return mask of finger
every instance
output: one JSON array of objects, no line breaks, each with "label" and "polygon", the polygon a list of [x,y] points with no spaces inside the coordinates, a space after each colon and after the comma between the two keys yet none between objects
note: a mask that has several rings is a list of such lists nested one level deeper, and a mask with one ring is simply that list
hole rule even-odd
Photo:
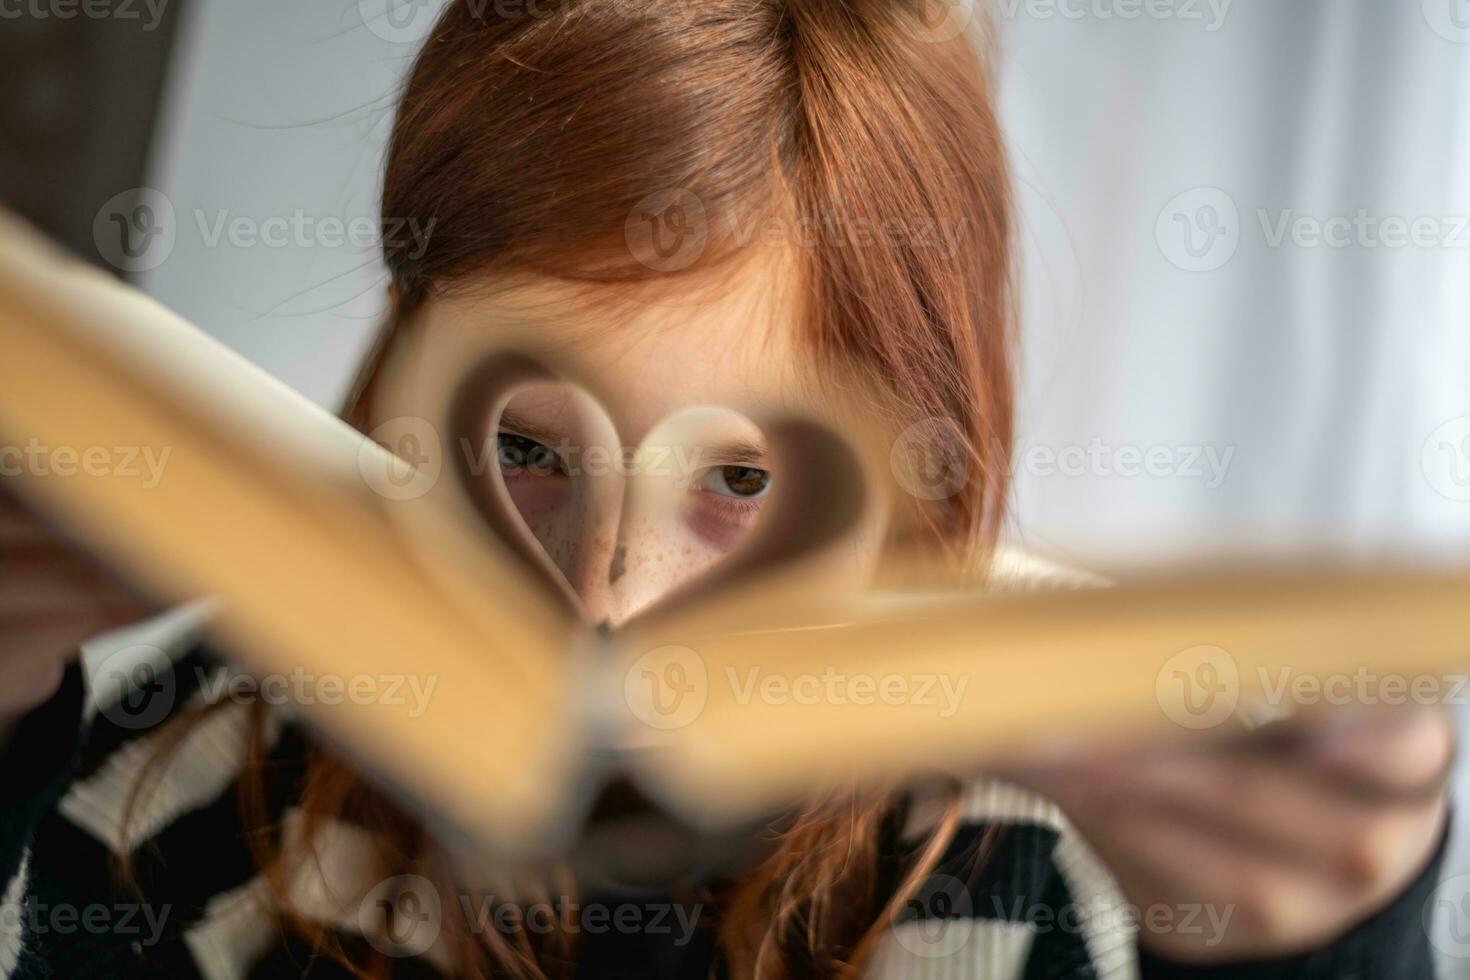
[{"label": "finger", "polygon": [[153,607],[126,584],[91,561],[60,548],[0,550],[0,619],[37,614],[79,613],[88,610],[98,610],[110,618],[135,619],[145,617]]},{"label": "finger", "polygon": [[23,713],[46,701],[59,686],[68,662],[74,658],[67,656],[42,656],[36,652],[42,649],[76,652],[80,642],[73,623],[35,630],[28,634],[26,641],[33,648],[22,651],[6,649],[16,643],[0,630],[0,728],[11,716]]},{"label": "finger", "polygon": [[1408,798],[1437,795],[1447,782],[1454,757],[1454,729],[1447,712],[1436,706],[1411,705],[1373,708],[1350,717],[1346,723],[1317,731],[1307,742],[1302,756],[1303,764],[1383,798]]},{"label": "finger", "polygon": [[1331,781],[1306,778],[1297,764],[1235,753],[1216,753],[1206,756],[1181,756],[1148,761],[1099,775],[1117,792],[1126,793],[1134,806],[1190,824],[1302,872],[1329,876],[1349,887],[1369,883],[1393,862],[1401,841],[1414,839],[1442,805],[1442,800],[1383,802],[1345,794]]},{"label": "finger", "polygon": [[[1141,813],[1125,825],[1116,826],[1099,844],[1098,850],[1117,873],[1125,892],[1140,906],[1145,927],[1140,937],[1146,945],[1164,952],[1185,948],[1208,957],[1214,951],[1223,958],[1244,947],[1255,956],[1278,955],[1325,944],[1345,922],[1362,916],[1387,896],[1345,889],[1337,882],[1283,865],[1268,855],[1235,845],[1209,831],[1157,814]],[[1202,906],[1207,917],[1229,933],[1212,937],[1150,934],[1146,927],[1146,914],[1154,907],[1179,910],[1188,905]]]}]

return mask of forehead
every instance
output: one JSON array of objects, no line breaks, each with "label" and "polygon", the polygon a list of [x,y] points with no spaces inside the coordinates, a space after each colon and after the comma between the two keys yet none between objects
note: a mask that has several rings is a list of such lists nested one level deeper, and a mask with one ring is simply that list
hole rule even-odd
[{"label": "forehead", "polygon": [[815,361],[800,334],[802,316],[792,263],[746,262],[701,279],[662,280],[650,285],[590,285],[537,277],[473,283],[431,301],[424,313],[431,336],[436,323],[494,338],[529,333],[539,345],[550,349],[595,390],[625,440],[637,441],[666,416],[687,408],[716,405],[753,413],[793,411],[827,417],[821,402]]}]

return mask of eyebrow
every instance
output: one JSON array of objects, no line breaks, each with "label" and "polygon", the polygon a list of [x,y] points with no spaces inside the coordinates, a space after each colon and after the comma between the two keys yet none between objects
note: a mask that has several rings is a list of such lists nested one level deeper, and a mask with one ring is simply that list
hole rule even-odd
[{"label": "eyebrow", "polygon": [[708,457],[716,461],[710,465],[734,466],[758,469],[765,469],[768,465],[768,453],[763,445],[747,440],[737,440],[710,447],[704,450]]},{"label": "eyebrow", "polygon": [[502,411],[497,426],[500,430],[510,430],[515,434],[546,445],[550,448],[563,441],[567,438],[566,434],[539,423],[508,407]]}]

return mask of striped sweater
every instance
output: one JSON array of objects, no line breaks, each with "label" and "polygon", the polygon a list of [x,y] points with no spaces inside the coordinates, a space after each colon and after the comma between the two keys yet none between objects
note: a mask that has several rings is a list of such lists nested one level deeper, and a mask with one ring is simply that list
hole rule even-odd
[{"label": "striped sweater", "polygon": [[[140,773],[157,752],[162,722],[210,698],[230,668],[205,648],[196,646],[129,672],[130,681],[103,699],[77,666],[69,671],[59,695],[24,721],[0,762],[0,980],[47,977],[334,978],[349,975],[282,929],[244,836],[236,794],[248,708],[231,702],[208,714],[131,803],[130,838],[123,840],[123,817]],[[1139,929],[1159,926],[1127,905],[1112,878],[1053,804],[1006,784],[982,781],[966,792],[963,824],[938,868],[880,943],[870,964],[871,977],[928,980],[1246,978],[1424,978],[1433,974],[1421,913],[1437,877],[1439,858],[1394,904],[1323,950],[1288,960],[1206,969],[1177,968],[1140,952]],[[434,895],[424,879],[375,875],[361,830],[333,824],[315,840],[317,861],[305,862],[286,885],[300,911],[340,935],[347,949],[377,950],[400,978],[452,975],[439,927],[445,915],[464,914],[483,927],[495,928],[485,909]],[[589,898],[577,906],[581,978],[702,978],[715,975],[706,909],[698,902],[625,895]],[[281,719],[270,727],[268,808],[285,840],[296,830],[295,802],[307,734]],[[1224,924],[1206,910],[1178,909],[1165,927],[1212,932]],[[136,882],[119,884],[116,855],[127,850]]]}]

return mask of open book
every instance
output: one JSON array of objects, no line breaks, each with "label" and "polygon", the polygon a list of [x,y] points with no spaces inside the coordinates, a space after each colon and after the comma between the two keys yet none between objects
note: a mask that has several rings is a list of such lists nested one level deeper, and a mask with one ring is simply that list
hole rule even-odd
[{"label": "open book", "polygon": [[[319,729],[429,811],[489,845],[525,852],[565,842],[615,772],[695,827],[730,827],[820,788],[918,773],[967,773],[1042,734],[1222,732],[1233,709],[1263,697],[1278,667],[1304,678],[1356,671],[1449,671],[1469,661],[1470,572],[1314,572],[1185,576],[1104,590],[1004,595],[967,588],[885,591],[847,586],[821,571],[864,515],[864,456],[857,443],[798,419],[772,419],[767,428],[784,481],[808,492],[778,497],[750,543],[722,566],[612,633],[587,622],[504,501],[467,483],[448,455],[415,469],[137,292],[62,255],[12,219],[0,225],[0,445],[146,448],[169,462],[160,480],[145,470],[12,479],[27,497],[136,582],[166,599],[217,598],[211,633],[249,669],[345,677],[413,672],[438,679],[428,703],[317,701],[303,710]],[[499,392],[557,369],[548,352],[429,344],[397,367],[390,399],[393,418],[414,420],[448,445],[491,424]],[[423,448],[405,433],[385,439],[396,448]]]}]

